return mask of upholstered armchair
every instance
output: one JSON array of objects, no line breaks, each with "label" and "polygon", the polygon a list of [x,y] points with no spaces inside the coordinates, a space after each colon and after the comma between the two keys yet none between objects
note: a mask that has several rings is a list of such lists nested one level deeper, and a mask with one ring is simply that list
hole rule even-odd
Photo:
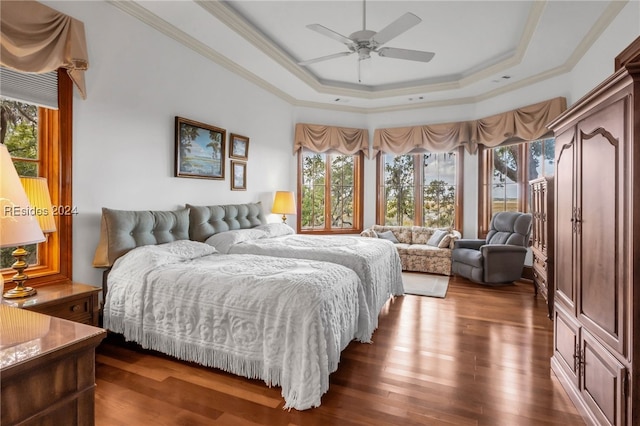
[{"label": "upholstered armchair", "polygon": [[453,274],[462,276],[477,283],[493,285],[511,283],[521,277],[528,245],[532,221],[532,215],[527,213],[513,212],[499,212],[493,216],[486,239],[460,239],[455,242],[452,252],[452,270]]}]

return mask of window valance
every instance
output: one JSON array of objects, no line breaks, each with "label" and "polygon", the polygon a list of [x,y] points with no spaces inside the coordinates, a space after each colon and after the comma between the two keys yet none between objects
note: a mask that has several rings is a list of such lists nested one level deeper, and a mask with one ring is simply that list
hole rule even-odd
[{"label": "window valance", "polygon": [[7,1],[2,3],[2,12],[0,16],[0,64],[17,71],[29,73],[46,73],[61,68],[65,68],[84,100],[86,96],[84,72],[88,67],[88,57],[83,22],[61,13],[35,1],[25,0],[23,1]]},{"label": "window valance", "polygon": [[294,153],[303,148],[316,152],[336,151],[342,154],[348,155],[352,155],[362,151],[368,158],[369,142],[369,135],[367,129],[348,128],[304,123],[297,123],[295,129]]},{"label": "window valance", "polygon": [[427,151],[434,152],[449,152],[461,145],[470,153],[476,153],[478,144],[494,147],[514,138],[525,140],[536,140],[551,132],[545,125],[561,114],[566,108],[566,100],[563,96],[553,99],[477,120],[451,123],[398,128],[376,129],[374,134],[373,151],[374,156],[380,151],[399,155],[411,152]]}]

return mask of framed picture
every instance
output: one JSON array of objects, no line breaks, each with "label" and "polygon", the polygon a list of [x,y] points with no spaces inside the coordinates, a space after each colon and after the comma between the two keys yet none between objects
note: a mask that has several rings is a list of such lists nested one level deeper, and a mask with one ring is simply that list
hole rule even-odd
[{"label": "framed picture", "polygon": [[231,167],[232,171],[231,176],[231,190],[246,190],[246,169],[247,163],[231,160]]},{"label": "framed picture", "polygon": [[247,137],[231,133],[230,136],[230,150],[229,157],[234,159],[247,160],[248,158],[249,138]]},{"label": "framed picture", "polygon": [[225,145],[226,133],[224,129],[175,116],[175,176],[195,178],[225,180]]}]

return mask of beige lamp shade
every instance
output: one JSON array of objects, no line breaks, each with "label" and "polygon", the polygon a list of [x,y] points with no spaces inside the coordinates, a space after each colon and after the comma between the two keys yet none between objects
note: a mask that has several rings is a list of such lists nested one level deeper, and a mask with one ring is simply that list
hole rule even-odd
[{"label": "beige lamp shade", "polygon": [[51,233],[56,231],[56,225],[50,196],[46,179],[41,177],[20,177],[21,182],[27,195],[30,204],[32,208],[32,212],[35,216],[43,233]]},{"label": "beige lamp shade", "polygon": [[45,237],[31,208],[28,198],[22,185],[7,148],[4,144],[0,144],[0,247],[16,247],[45,241]]},{"label": "beige lamp shade", "polygon": [[296,214],[296,205],[294,193],[289,191],[276,191],[274,199],[272,209],[272,213],[282,214],[282,222],[286,224],[286,214]]},{"label": "beige lamp shade", "polygon": [[275,195],[273,204],[272,209],[272,213],[281,214],[296,214],[296,208],[295,197],[293,192],[285,191],[277,191]]}]

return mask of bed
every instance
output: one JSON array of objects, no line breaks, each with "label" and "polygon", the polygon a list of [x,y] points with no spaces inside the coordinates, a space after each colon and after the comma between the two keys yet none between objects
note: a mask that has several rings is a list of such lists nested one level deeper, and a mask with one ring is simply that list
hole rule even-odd
[{"label": "bed", "polygon": [[261,203],[249,203],[245,204],[204,206],[186,205],[190,212],[190,238],[213,246],[220,252],[230,254],[250,254],[324,261],[342,265],[354,270],[359,276],[361,286],[359,290],[360,312],[359,327],[366,330],[370,339],[378,325],[378,316],[383,306],[390,298],[404,294],[401,262],[395,244],[383,239],[374,239],[351,236],[326,236],[296,235],[290,226],[280,223],[267,223],[264,216]]},{"label": "bed", "polygon": [[358,326],[360,279],[354,271],[341,265],[304,259],[289,259],[255,255],[222,254],[210,245],[188,239],[188,209],[173,211],[128,211],[103,209],[100,241],[94,257],[94,266],[110,268],[105,281],[103,324],[105,328],[141,345],[142,347],[246,377],[260,379],[270,386],[281,386],[286,408],[302,410],[321,405],[321,396],[329,389],[329,375],[337,369],[341,352],[353,339],[367,341]]}]

